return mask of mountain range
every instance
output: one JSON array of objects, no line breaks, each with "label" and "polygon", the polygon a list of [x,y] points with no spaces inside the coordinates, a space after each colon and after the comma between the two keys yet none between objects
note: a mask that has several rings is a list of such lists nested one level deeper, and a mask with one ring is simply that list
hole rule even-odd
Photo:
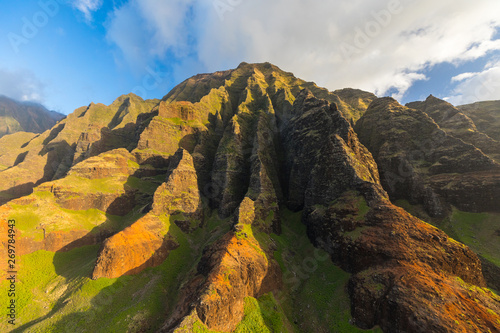
[{"label": "mountain range", "polygon": [[39,104],[31,102],[19,102],[4,96],[0,95],[0,138],[5,135],[23,131],[24,132],[41,133],[53,127],[55,123],[65,117],[63,114],[53,111],[49,111],[43,106]]},{"label": "mountain range", "polygon": [[[500,332],[500,101],[481,102],[457,107],[435,97],[403,106],[394,99],[351,88],[331,91],[305,81],[269,63],[255,64],[242,63],[235,69],[190,77],[161,99],[145,100],[133,94],[123,95],[108,106],[94,103],[80,108],[41,133],[13,132],[0,138],[0,221],[16,220],[17,291],[16,326],[0,321],[0,330],[18,332],[486,332]],[[4,236],[0,256],[7,258],[8,241]],[[0,235],[8,235],[8,224],[1,222]],[[1,304],[10,304],[6,292],[0,293]],[[9,280],[0,281],[0,290],[8,290]],[[6,274],[10,270],[5,259],[0,269]]]}]

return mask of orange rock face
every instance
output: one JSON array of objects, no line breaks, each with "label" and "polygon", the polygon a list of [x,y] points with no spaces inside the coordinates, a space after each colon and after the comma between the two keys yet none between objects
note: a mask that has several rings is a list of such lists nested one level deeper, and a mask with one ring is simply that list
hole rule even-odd
[{"label": "orange rock face", "polygon": [[162,233],[163,225],[161,221],[156,217],[151,215],[147,215],[128,227],[105,241],[101,250],[95,267],[92,276],[93,280],[102,277],[113,278],[137,273],[149,267],[155,267],[162,263],[168,255],[169,251],[174,249],[179,245],[174,241]]},{"label": "orange rock face", "polygon": [[167,322],[162,331],[168,331],[173,328],[179,319],[185,316],[189,310],[196,314],[202,323],[212,330],[227,332],[233,331],[244,315],[244,298],[248,296],[257,297],[265,293],[279,288],[281,284],[281,273],[279,267],[275,261],[268,258],[254,239],[237,237],[234,232],[229,232],[208,249],[204,253],[197,268],[198,275],[184,288],[182,297],[177,306],[177,318],[175,315]]},{"label": "orange rock face", "polygon": [[498,332],[499,328],[500,298],[490,291],[472,286],[465,283],[459,278],[437,272],[430,265],[412,264],[375,269],[352,277],[349,288],[353,304],[360,304],[352,307],[352,314],[359,326],[363,328],[373,327],[374,324],[379,324],[384,331],[409,332]]}]

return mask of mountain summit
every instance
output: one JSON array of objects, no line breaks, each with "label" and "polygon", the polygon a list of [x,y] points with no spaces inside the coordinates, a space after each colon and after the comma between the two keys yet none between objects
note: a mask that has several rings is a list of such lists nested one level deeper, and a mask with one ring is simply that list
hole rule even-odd
[{"label": "mountain summit", "polygon": [[[500,220],[497,202],[500,180],[497,141],[475,125],[475,118],[436,98],[404,107],[394,100],[351,88],[331,92],[268,64],[241,64],[236,69],[194,76],[181,83],[160,100],[144,100],[132,94],[121,96],[112,105],[93,104],[76,110],[50,130],[30,138],[6,136],[0,140],[0,181],[1,220],[16,220],[19,281],[18,320],[16,331],[71,332],[334,332],[496,332],[500,330],[500,300],[496,273],[500,268],[498,243]],[[8,227],[4,223],[0,229],[6,236]],[[1,255],[8,256],[5,241]],[[0,323],[2,330],[10,330],[6,323]],[[453,119],[441,117],[446,111]],[[6,292],[0,298],[7,304]]]}]

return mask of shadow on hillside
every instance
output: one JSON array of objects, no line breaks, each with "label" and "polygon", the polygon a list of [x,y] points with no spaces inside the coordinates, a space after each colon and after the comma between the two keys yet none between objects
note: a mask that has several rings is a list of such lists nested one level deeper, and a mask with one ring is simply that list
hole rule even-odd
[{"label": "shadow on hillside", "polygon": [[73,159],[76,145],[75,144],[71,145],[65,140],[54,143],[50,143],[43,148],[40,152],[39,155],[48,157],[45,166],[43,167],[44,173],[41,179],[38,180],[35,185],[36,186],[44,182],[59,179],[65,176],[69,170]]},{"label": "shadow on hillside", "polygon": [[53,128],[49,134],[49,136],[43,141],[42,145],[45,146],[50,143],[53,139],[55,139],[64,128],[65,126],[65,124],[59,124],[59,125]]},{"label": "shadow on hillside", "polygon": [[21,153],[17,156],[13,166],[14,167],[23,162],[28,154],[28,151],[24,151],[26,152]]},{"label": "shadow on hillside", "polygon": [[40,134],[37,134],[28,141],[26,142],[22,145],[21,146],[20,148],[24,148],[28,146],[32,141],[40,136]]},{"label": "shadow on hillside", "polygon": [[479,255],[478,256],[482,265],[483,274],[487,284],[489,288],[493,289],[499,296],[500,294],[500,281],[498,278],[500,275],[500,267],[496,265],[487,259]]},{"label": "shadow on hillside", "polygon": [[102,153],[116,149],[123,148],[127,149],[138,139],[136,136],[136,131],[137,127],[135,123],[128,123],[123,127],[115,129],[110,129],[109,127],[105,127],[101,128],[100,133],[100,139],[92,143],[91,144],[88,151],[89,156],[96,156]]},{"label": "shadow on hillside", "polygon": [[15,186],[3,191],[0,191],[0,205],[2,205],[10,201],[21,197],[27,195],[31,194],[35,185],[32,181],[27,183]]},{"label": "shadow on hillside", "polygon": [[[94,332],[101,328],[101,319],[107,314],[116,314],[117,309],[110,307],[114,295],[119,294],[132,278],[124,276],[119,278],[111,285],[102,289],[96,296],[91,299],[89,310],[85,312],[75,312],[64,316],[54,324],[50,326],[53,332],[65,332],[69,333],[86,332]],[[18,327],[11,332],[16,333],[28,332],[30,328],[39,323],[54,317],[67,306],[71,306],[72,301],[69,297],[72,291],[68,289],[58,300],[50,312],[43,316]],[[98,316],[102,318],[95,318]]]},{"label": "shadow on hillside", "polygon": [[[56,254],[53,262],[57,274],[69,279],[76,277],[67,275],[61,267],[60,262],[61,254],[84,246],[101,244],[108,238],[123,230],[137,221],[152,209],[153,196],[157,188],[161,185],[162,181],[151,180],[147,181],[139,178],[149,178],[142,172],[138,170],[133,175],[128,177],[127,181],[124,183],[125,193],[115,199],[108,207],[106,211],[106,221],[93,229],[85,235],[73,241],[62,248]],[[162,170],[154,169],[153,177],[166,173],[166,170]],[[168,248],[172,248],[170,243]]]},{"label": "shadow on hillside", "polygon": [[29,158],[27,159],[29,153],[27,152],[22,153],[17,157],[13,166],[3,171],[12,170],[10,177],[21,177],[26,174],[30,174],[35,168],[43,169],[43,175],[38,179],[34,179],[25,183],[17,185],[7,189],[0,191],[0,204],[4,204],[12,200],[29,195],[33,192],[33,188],[44,182],[50,181],[57,177],[60,173],[65,175],[70,165],[65,168],[68,163],[67,160],[72,158],[74,149],[65,141],[52,144],[46,146],[40,151],[39,155],[48,157],[45,165],[37,165]]},{"label": "shadow on hillside", "polygon": [[144,216],[144,214],[138,211],[139,206],[135,206],[126,216],[120,216],[112,215],[108,213],[106,214],[107,220],[102,224],[93,228],[92,230],[82,237],[75,240],[65,246],[55,253],[53,263],[57,274],[68,279],[72,279],[80,277],[90,277],[93,267],[90,268],[90,271],[83,275],[79,275],[75,276],[71,274],[67,274],[63,264],[65,256],[67,252],[89,245],[101,245],[107,239],[131,225]]}]

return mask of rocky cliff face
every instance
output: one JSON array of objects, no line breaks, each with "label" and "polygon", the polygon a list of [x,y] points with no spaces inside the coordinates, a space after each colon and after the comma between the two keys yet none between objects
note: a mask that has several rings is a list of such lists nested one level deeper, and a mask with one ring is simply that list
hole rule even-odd
[{"label": "rocky cliff face", "polygon": [[[426,111],[442,123],[445,129],[441,128],[426,112],[402,106],[391,98],[382,98],[371,103],[366,113],[356,124],[355,128],[363,144],[371,151],[380,170],[382,183],[393,199],[404,198],[415,204],[422,204],[431,216],[445,216],[449,213],[451,204],[465,211],[498,211],[499,207],[495,198],[500,188],[498,181],[499,164],[481,150],[457,137],[462,130],[453,128],[454,120],[443,120],[440,113],[443,108],[451,106],[439,102],[436,111]],[[452,109],[459,124],[465,124],[464,131],[473,129],[470,119]],[[474,138],[484,138],[492,144],[490,148],[495,150],[494,141],[478,132],[471,132]],[[433,98],[429,98],[425,103],[415,103],[409,104],[423,108],[434,102]]]},{"label": "rocky cliff face", "polygon": [[165,231],[165,227],[163,221],[156,216],[152,215],[147,215],[128,227],[105,240],[104,242],[92,274],[93,279],[104,277],[109,278],[114,278],[126,275],[135,274],[144,270],[145,268],[158,266],[165,260],[168,255],[169,251],[176,249],[179,245]]},{"label": "rocky cliff face", "polygon": [[[58,257],[96,248],[76,275],[54,256],[53,266],[67,281],[63,292],[44,302],[59,304],[51,314],[40,311],[39,319],[24,323],[23,328],[37,330],[57,329],[68,324],[93,330],[187,332],[212,330],[222,332],[267,330],[289,332],[349,329],[381,329],[388,332],[492,332],[500,330],[500,297],[487,287],[479,257],[463,244],[391,203],[391,199],[406,199],[423,204],[433,215],[445,215],[455,207],[472,211],[497,210],[500,168],[491,155],[472,144],[494,139],[481,133],[460,137],[463,127],[474,132],[474,122],[455,109],[458,121],[441,121],[440,110],[453,107],[430,100],[409,109],[388,98],[378,99],[372,94],[349,88],[331,92],[301,80],[270,64],[242,64],[235,70],[194,76],[179,85],[160,101],[143,101],[134,95],[123,96],[109,106],[93,105],[77,110],[57,127],[39,137],[19,136],[11,139],[25,155],[23,161],[0,173],[0,178],[23,173],[30,165],[49,161],[37,152],[52,152],[53,172],[17,181],[34,188],[34,193],[16,200],[6,177],[4,200],[9,202],[0,207],[1,218],[33,221],[19,232],[25,260],[40,254],[36,250],[57,251]],[[317,247],[314,257],[301,253],[289,230],[295,227],[290,210],[301,216],[303,243]],[[316,275],[325,290],[312,292],[307,281]],[[325,315],[304,315],[301,310],[320,307],[329,310]],[[331,310],[329,305],[344,297],[348,302],[342,309]],[[335,324],[329,320],[339,311],[348,315]],[[343,269],[344,282],[328,276]],[[392,180],[402,170],[408,174]],[[299,268],[293,260],[302,257]],[[333,293],[331,284],[341,285]],[[54,324],[53,316],[63,317]]]},{"label": "rocky cliff face", "polygon": [[462,112],[473,120],[478,129],[482,132],[486,134],[495,140],[500,141],[500,132],[498,128],[500,120],[500,116],[498,111],[500,110],[500,101],[487,101],[485,102],[478,102],[473,104],[458,106],[457,108]]},{"label": "rocky cliff face", "polygon": [[448,134],[471,144],[494,159],[498,160],[500,149],[500,141],[493,139],[486,134],[478,130],[475,124],[471,118],[452,105],[431,95],[423,102],[415,102],[405,105],[408,107],[420,110],[424,112],[428,115]]}]

